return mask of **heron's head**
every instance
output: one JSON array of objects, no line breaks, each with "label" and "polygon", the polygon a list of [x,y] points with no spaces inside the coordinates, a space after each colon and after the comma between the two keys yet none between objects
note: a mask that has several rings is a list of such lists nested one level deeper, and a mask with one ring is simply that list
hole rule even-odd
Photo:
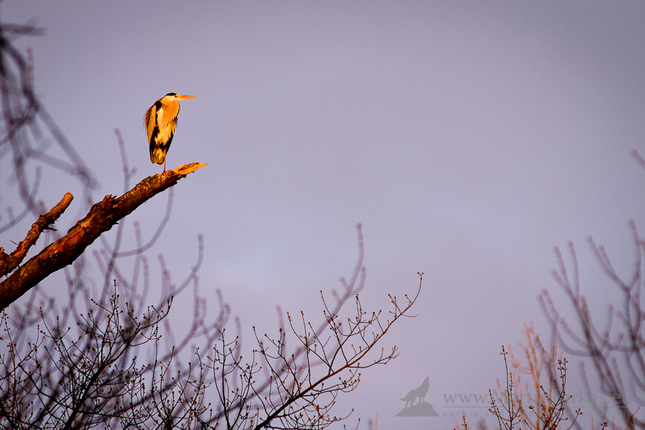
[{"label": "heron's head", "polygon": [[173,92],[167,94],[163,97],[169,102],[174,101],[179,101],[192,98],[195,98],[195,96],[187,95],[181,95],[177,93]]}]

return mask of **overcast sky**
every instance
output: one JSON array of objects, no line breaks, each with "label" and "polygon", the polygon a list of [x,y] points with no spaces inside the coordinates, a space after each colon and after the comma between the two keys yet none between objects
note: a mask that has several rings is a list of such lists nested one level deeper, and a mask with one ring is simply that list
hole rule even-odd
[{"label": "overcast sky", "polygon": [[[545,288],[562,300],[549,271],[557,265],[553,248],[574,241],[580,257],[583,286],[593,309],[601,309],[616,293],[600,275],[585,242],[588,236],[605,245],[617,268],[627,275],[633,257],[628,221],[633,218],[643,232],[645,172],[629,154],[634,148],[645,154],[645,3],[635,2],[293,2],[50,1],[22,0],[1,3],[4,22],[33,22],[46,30],[44,37],[21,39],[18,46],[33,48],[36,92],[102,185],[95,196],[122,193],[121,163],[113,128],[120,128],[137,181],[162,170],[150,162],[141,117],[154,101],[170,91],[197,96],[183,102],[178,129],[167,159],[169,169],[195,160],[209,164],[175,186],[173,216],[155,252],[163,252],[175,278],[181,278],[194,263],[198,233],[204,236],[206,262],[199,275],[203,293],[220,288],[245,326],[276,327],[275,305],[290,311],[306,310],[314,320],[320,315],[319,290],[332,291],[341,275],[350,276],[358,255],[356,223],[363,223],[367,277],[365,301],[370,307],[387,308],[387,294],[414,293],[420,271],[425,272],[424,288],[415,310],[419,317],[401,322],[383,342],[400,347],[400,357],[387,366],[368,370],[358,391],[339,399],[339,411],[354,408],[363,421],[379,411],[379,429],[450,428],[453,418],[395,418],[405,403],[399,399],[429,376],[431,388],[426,398],[439,414],[454,412],[444,398],[448,393],[486,393],[503,374],[500,346],[520,340],[525,321],[546,329],[536,296]],[[142,222],[144,233],[150,235],[165,212],[166,197],[160,195],[130,216]],[[51,206],[67,191],[51,185]]]}]

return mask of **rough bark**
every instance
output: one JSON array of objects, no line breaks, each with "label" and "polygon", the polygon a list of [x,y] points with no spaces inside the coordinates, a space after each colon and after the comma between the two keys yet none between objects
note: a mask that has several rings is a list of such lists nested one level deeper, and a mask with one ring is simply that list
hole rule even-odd
[{"label": "rough bark", "polygon": [[[75,224],[64,236],[48,246],[13,272],[7,279],[0,283],[0,310],[4,309],[30,289],[56,271],[72,263],[102,234],[107,231],[120,220],[132,212],[139,206],[157,194],[176,184],[182,178],[207,164],[200,163],[190,163],[166,172],[152,176],[146,178],[129,191],[119,197],[111,195],[106,195],[101,202],[94,204],[86,216]],[[54,216],[59,216],[66,207],[61,206],[67,196],[51,211],[41,216],[31,229],[26,238],[18,247],[22,251],[21,245],[28,240],[34,240],[29,246],[33,245],[41,231],[55,221]],[[55,208],[61,212],[52,214]],[[8,257],[14,256],[17,250]],[[71,193],[70,197],[67,206],[71,201]],[[21,261],[26,253],[25,249]]]}]

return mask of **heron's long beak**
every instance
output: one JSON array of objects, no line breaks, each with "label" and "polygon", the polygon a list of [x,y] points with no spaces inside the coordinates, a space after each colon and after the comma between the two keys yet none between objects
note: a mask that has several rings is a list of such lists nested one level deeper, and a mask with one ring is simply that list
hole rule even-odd
[{"label": "heron's long beak", "polygon": [[197,96],[185,95],[177,95],[177,97],[180,101],[181,100],[187,99],[194,98]]}]

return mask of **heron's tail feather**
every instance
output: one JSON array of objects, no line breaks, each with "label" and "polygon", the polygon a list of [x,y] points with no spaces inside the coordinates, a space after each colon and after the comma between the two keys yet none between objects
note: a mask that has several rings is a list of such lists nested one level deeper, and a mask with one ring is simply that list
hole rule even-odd
[{"label": "heron's tail feather", "polygon": [[165,151],[161,148],[157,147],[157,148],[152,149],[150,153],[150,158],[152,163],[161,164],[163,164],[165,160],[166,155],[166,151]]}]

